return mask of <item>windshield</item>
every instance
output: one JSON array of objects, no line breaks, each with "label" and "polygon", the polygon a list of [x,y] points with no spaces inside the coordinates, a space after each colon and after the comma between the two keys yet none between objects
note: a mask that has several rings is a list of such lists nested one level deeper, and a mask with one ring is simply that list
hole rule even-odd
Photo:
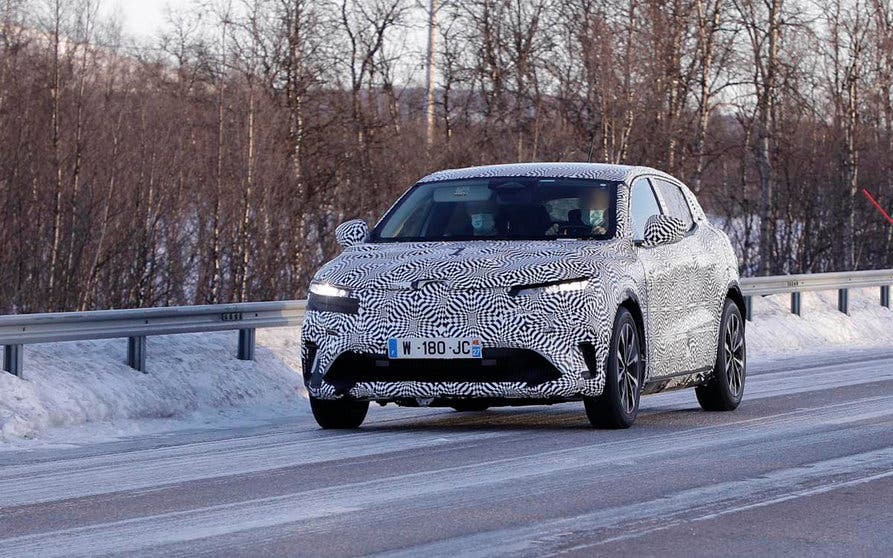
[{"label": "windshield", "polygon": [[416,184],[386,215],[372,233],[372,242],[405,241],[483,240],[516,239],[543,240],[562,238],[609,239],[614,233],[616,182],[581,179],[526,177],[497,177],[442,181]]}]

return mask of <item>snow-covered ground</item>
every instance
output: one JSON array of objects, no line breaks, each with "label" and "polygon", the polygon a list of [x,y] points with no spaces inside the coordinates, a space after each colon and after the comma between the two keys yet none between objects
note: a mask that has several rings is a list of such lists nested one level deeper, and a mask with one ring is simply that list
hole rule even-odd
[{"label": "snow-covered ground", "polygon": [[126,366],[126,339],[119,339],[32,345],[25,346],[24,380],[0,371],[0,443],[38,437],[55,442],[76,441],[86,438],[108,439],[123,435],[176,429],[224,426],[234,422],[240,424],[309,411],[299,373],[300,346],[297,328],[259,330],[256,361],[241,361],[236,358],[237,332],[161,336],[148,338],[147,375]]},{"label": "snow-covered ground", "polygon": [[[136,434],[202,428],[221,428],[233,425],[245,426],[285,417],[304,418],[309,411],[299,373],[299,335],[294,327],[258,331],[257,361],[245,362],[235,359],[236,332],[153,337],[148,342],[148,374],[141,374],[126,366],[126,339],[26,346],[24,380],[0,372],[0,440],[6,447],[89,442]],[[808,352],[893,346],[893,312],[878,305],[878,289],[851,290],[849,317],[836,311],[836,292],[803,293],[801,317],[789,313],[789,294],[754,299],[754,320],[747,328],[748,350],[751,361],[787,358],[798,352]]]},{"label": "snow-covered ground", "polygon": [[879,288],[850,289],[849,298],[849,316],[837,311],[837,291],[806,292],[801,294],[801,317],[790,313],[790,294],[753,298],[753,321],[746,326],[748,354],[751,358],[787,354],[792,351],[830,348],[893,347],[893,311],[880,305]]}]

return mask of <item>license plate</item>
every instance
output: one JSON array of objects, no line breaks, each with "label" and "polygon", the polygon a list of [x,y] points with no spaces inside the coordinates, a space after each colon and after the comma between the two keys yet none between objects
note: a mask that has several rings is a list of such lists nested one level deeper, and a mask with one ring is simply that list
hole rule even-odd
[{"label": "license plate", "polygon": [[388,355],[390,359],[410,358],[415,359],[482,359],[482,345],[480,339],[470,338],[389,338],[388,343]]}]

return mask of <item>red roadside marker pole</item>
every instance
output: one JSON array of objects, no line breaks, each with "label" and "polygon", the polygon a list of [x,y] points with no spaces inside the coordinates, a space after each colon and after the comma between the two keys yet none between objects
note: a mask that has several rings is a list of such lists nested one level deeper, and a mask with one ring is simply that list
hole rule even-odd
[{"label": "red roadside marker pole", "polygon": [[882,207],[867,190],[863,188],[862,191],[865,196],[872,204],[891,225],[893,225],[893,219]]}]

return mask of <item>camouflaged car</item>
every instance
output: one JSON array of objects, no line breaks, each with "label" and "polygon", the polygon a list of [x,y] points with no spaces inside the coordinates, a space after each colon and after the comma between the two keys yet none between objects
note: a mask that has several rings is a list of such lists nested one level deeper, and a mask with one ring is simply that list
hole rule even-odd
[{"label": "camouflaged car", "polygon": [[709,222],[693,194],[676,178],[646,167],[580,163],[539,163],[476,167],[432,173],[410,188],[371,230],[359,219],[341,224],[335,232],[343,252],[320,269],[311,282],[302,334],[303,374],[315,418],[323,428],[353,428],[362,424],[371,401],[409,406],[447,406],[467,411],[502,405],[543,404],[582,400],[591,424],[601,427],[630,427],[638,413],[640,394],[694,386],[700,405],[707,410],[734,410],[741,400],[745,379],[744,301],[738,286],[737,261],[726,234]]}]

